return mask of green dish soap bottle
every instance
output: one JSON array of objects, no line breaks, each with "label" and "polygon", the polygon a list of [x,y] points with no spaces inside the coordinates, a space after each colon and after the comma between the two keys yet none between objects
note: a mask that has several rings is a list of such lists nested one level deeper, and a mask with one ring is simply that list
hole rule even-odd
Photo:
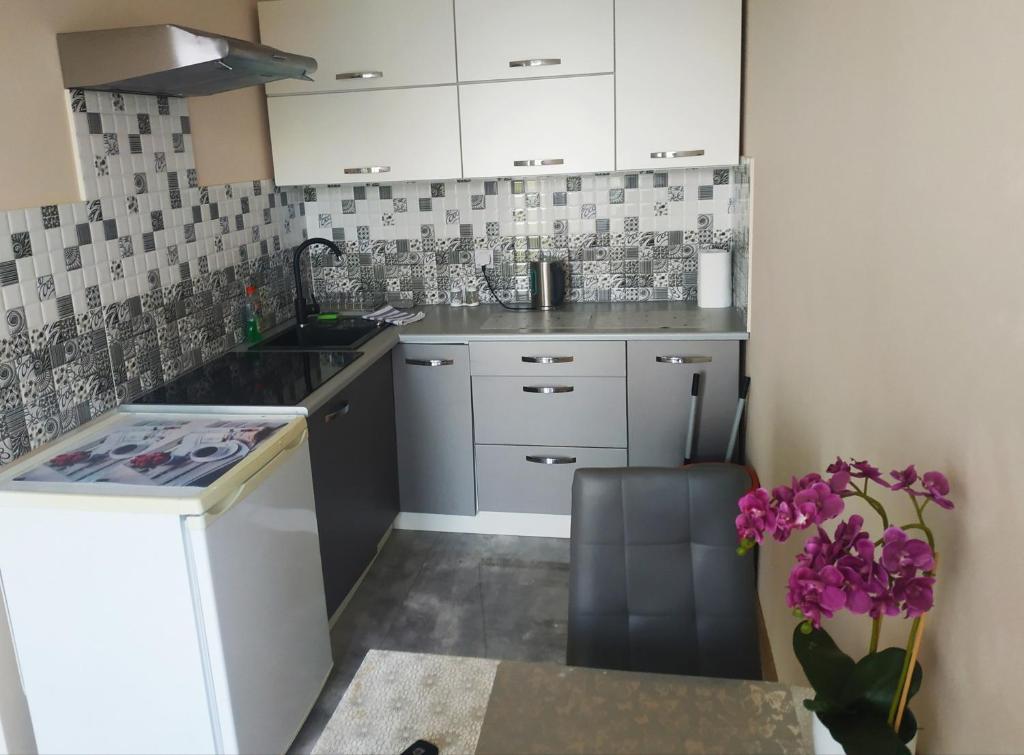
[{"label": "green dish soap bottle", "polygon": [[256,288],[249,285],[246,289],[246,338],[249,343],[258,343],[261,339],[262,322],[261,321],[261,307]]}]

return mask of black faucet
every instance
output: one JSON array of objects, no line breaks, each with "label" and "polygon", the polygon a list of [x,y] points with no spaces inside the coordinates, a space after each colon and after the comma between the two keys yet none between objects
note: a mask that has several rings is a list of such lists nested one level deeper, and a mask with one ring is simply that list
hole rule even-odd
[{"label": "black faucet", "polygon": [[328,247],[339,261],[343,258],[343,252],[334,242],[324,238],[314,237],[303,242],[295,249],[293,257],[293,268],[296,292],[295,307],[297,325],[301,328],[305,326],[307,315],[320,313],[320,308],[311,290],[310,294],[310,304],[306,302],[303,292],[300,261],[302,253],[309,247],[318,244]]}]

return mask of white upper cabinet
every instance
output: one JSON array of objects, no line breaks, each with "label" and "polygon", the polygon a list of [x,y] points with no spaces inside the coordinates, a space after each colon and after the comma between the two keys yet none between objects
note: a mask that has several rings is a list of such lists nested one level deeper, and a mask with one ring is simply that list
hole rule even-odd
[{"label": "white upper cabinet", "polygon": [[451,86],[299,96],[268,97],[268,108],[276,184],[281,185],[418,180],[456,178],[461,176],[457,87]]},{"label": "white upper cabinet", "polygon": [[615,10],[617,153],[617,169],[638,169],[737,164],[739,153],[742,0],[618,0]]},{"label": "white upper cabinet", "polygon": [[[613,0],[455,0],[459,81],[474,81],[527,78],[613,72],[614,62]],[[633,0],[620,0],[620,6]]]},{"label": "white upper cabinet", "polygon": [[608,171],[614,168],[614,90],[613,75],[572,78],[460,85],[463,163],[465,175],[471,177],[532,175]]},{"label": "white upper cabinet", "polygon": [[451,0],[264,0],[258,3],[261,42],[283,50],[314,57],[319,63],[312,83],[293,79],[269,83],[266,88],[268,95],[356,90],[454,83],[456,79],[454,21]]}]

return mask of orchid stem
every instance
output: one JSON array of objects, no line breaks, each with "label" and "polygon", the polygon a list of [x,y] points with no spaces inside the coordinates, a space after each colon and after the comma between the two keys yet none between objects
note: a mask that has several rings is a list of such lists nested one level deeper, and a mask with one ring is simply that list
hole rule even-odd
[{"label": "orchid stem", "polygon": [[856,495],[864,499],[876,512],[880,517],[882,521],[883,529],[888,529],[889,525],[889,521],[885,510],[882,504],[874,498],[867,494],[868,482],[866,479],[862,490],[852,483],[851,486],[854,490]]},{"label": "orchid stem", "polygon": [[891,704],[887,720],[889,725],[893,727],[897,711],[904,687],[906,686],[915,639],[921,623],[921,617],[919,616],[914,619],[909,634],[899,682],[896,687],[894,697]]},{"label": "orchid stem", "polygon": [[877,652],[879,641],[880,631],[882,620],[882,616],[877,616],[872,621],[872,626],[870,643],[869,648],[869,654]]}]

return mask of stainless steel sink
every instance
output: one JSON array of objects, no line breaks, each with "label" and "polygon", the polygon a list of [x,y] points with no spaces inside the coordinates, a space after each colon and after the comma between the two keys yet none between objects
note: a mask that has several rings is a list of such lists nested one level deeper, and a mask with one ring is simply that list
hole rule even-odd
[{"label": "stainless steel sink", "polygon": [[251,347],[257,350],[344,350],[358,348],[388,325],[370,322],[359,318],[341,318],[333,323],[311,323],[301,328],[294,326]]}]

